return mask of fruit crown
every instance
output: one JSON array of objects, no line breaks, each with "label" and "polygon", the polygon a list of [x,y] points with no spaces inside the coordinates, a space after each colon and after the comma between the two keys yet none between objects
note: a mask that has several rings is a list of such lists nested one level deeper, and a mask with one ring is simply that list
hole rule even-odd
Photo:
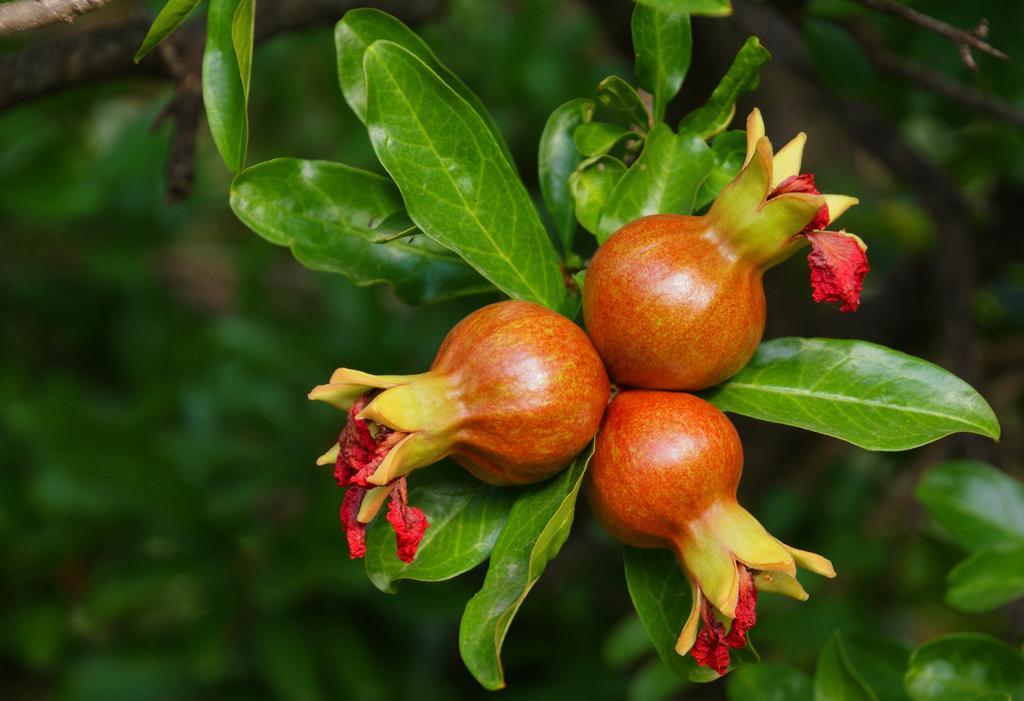
[{"label": "fruit crown", "polygon": [[859,237],[845,231],[829,231],[828,227],[859,200],[853,197],[835,194],[821,194],[815,186],[813,174],[800,173],[806,134],[801,132],[777,152],[773,152],[760,111],[756,107],[746,119],[747,148],[744,166],[738,176],[719,194],[708,214],[712,229],[738,256],[754,263],[761,269],[767,269],[789,258],[798,249],[810,243],[812,251],[808,258],[814,300],[840,304],[842,311],[855,311],[858,306],[863,277],[869,270],[866,254],[867,247]]}]

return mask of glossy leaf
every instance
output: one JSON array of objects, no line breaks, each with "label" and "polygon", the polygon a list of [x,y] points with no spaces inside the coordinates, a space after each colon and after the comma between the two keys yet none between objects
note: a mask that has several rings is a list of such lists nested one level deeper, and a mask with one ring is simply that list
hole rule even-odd
[{"label": "glossy leaf", "polygon": [[932,517],[942,524],[955,540],[968,550],[1014,547],[1024,543],[1024,484],[991,466],[971,461],[950,461],[934,467],[924,474],[916,489],[916,497],[924,503]]},{"label": "glossy leaf", "polygon": [[663,120],[666,105],[678,93],[690,65],[692,52],[692,38],[689,15],[684,11],[672,11],[638,3],[633,12],[631,27],[635,58],[634,73],[637,84],[653,96],[653,121]]},{"label": "glossy leaf", "polygon": [[835,633],[820,653],[815,673],[814,686],[814,701],[878,701],[878,697],[851,665],[840,634]]},{"label": "glossy leaf", "polygon": [[878,697],[879,701],[910,701],[902,685],[903,676],[906,670],[911,648],[900,642],[862,633],[843,634],[843,647],[848,661],[857,674]]},{"label": "glossy leaf", "polygon": [[624,563],[627,586],[634,606],[663,663],[679,676],[690,681],[701,682],[715,680],[719,676],[712,670],[699,666],[691,655],[681,656],[675,652],[675,644],[690,612],[692,600],[690,585],[674,555],[667,550],[634,548],[626,546],[624,550]]},{"label": "glossy leaf", "polygon": [[390,41],[378,41],[365,51],[368,98],[367,122],[373,148],[401,191],[410,217],[428,236],[454,251],[510,297],[535,301],[562,312],[567,310],[568,299],[555,249],[539,219],[532,200],[497,143],[476,111],[412,52]]},{"label": "glossy leaf", "polygon": [[237,60],[242,87],[244,104],[248,104],[251,75],[254,36],[255,0],[239,0],[232,22],[232,42]]},{"label": "glossy leaf", "polygon": [[586,230],[596,235],[598,234],[601,214],[614,189],[626,171],[626,167],[619,159],[609,156],[601,156],[582,163],[569,179],[569,189],[575,205],[575,217]]},{"label": "glossy leaf", "polygon": [[659,123],[649,133],[640,157],[618,182],[602,211],[597,236],[600,243],[622,226],[644,215],[668,213],[687,214],[692,213],[697,192],[713,166],[713,157],[710,149],[702,138],[688,134],[675,135],[667,125]]},{"label": "glossy leaf", "polygon": [[396,186],[384,177],[336,163],[290,159],[277,159],[248,168],[236,177],[232,185],[230,203],[238,218],[271,243],[289,247],[297,260],[309,268],[341,273],[360,286],[382,283],[389,284],[401,300],[411,303],[428,302],[492,290],[490,285],[458,257],[422,235],[381,244],[373,243],[389,220],[405,211]]},{"label": "glossy leaf", "polygon": [[157,45],[179,27],[189,16],[202,0],[168,0],[155,18],[134,57],[136,64]]},{"label": "glossy leaf", "polygon": [[500,658],[503,641],[514,616],[528,593],[547,565],[557,554],[567,538],[573,522],[576,501],[592,450],[592,446],[563,472],[547,481],[527,488],[518,496],[494,548],[482,588],[467,604],[460,626],[459,642],[462,659],[471,673],[485,688],[493,690],[504,687],[504,675]]},{"label": "glossy leaf", "polygon": [[735,104],[739,97],[757,87],[760,69],[770,58],[770,54],[761,44],[757,37],[750,37],[742,47],[725,75],[716,87],[707,103],[684,117],[679,126],[679,131],[696,134],[706,138],[718,133],[727,128],[735,113]]},{"label": "glossy leaf", "polygon": [[425,512],[429,524],[412,563],[406,564],[397,557],[394,530],[382,515],[369,526],[365,565],[367,574],[377,589],[394,594],[396,581],[404,579],[435,582],[449,579],[475,567],[487,559],[502,528],[517,494],[516,490],[488,485],[472,477],[456,464],[444,464],[416,472],[409,479],[409,503]]},{"label": "glossy leaf", "polygon": [[728,701],[814,701],[812,678],[799,670],[779,665],[769,664],[750,664],[741,666],[726,677],[726,694]]},{"label": "glossy leaf", "polygon": [[714,164],[712,169],[702,184],[698,193],[694,208],[696,212],[701,211],[713,202],[718,195],[739,173],[744,163],[746,151],[746,132],[738,130],[724,132],[714,137],[711,147]]},{"label": "glossy leaf", "polygon": [[573,140],[579,152],[588,157],[605,154],[621,141],[631,135],[640,136],[617,125],[604,122],[588,122],[577,127],[573,134]]},{"label": "glossy leaf", "polygon": [[731,0],[636,0],[637,4],[674,12],[687,13],[692,15],[723,16],[731,14],[732,10]]},{"label": "glossy leaf", "polygon": [[228,168],[236,172],[244,167],[248,138],[248,124],[246,99],[248,76],[243,80],[235,48],[233,33],[235,13],[239,6],[239,0],[210,0],[207,18],[207,34],[202,69],[203,98],[208,122],[215,145]]},{"label": "glossy leaf", "polygon": [[997,694],[1005,694],[1015,701],[1024,700],[1024,660],[1019,652],[990,636],[970,633],[958,633],[937,638],[917,648],[911,656],[904,682],[906,690],[913,701],[973,701],[980,698],[998,698]]},{"label": "glossy leaf", "polygon": [[580,98],[568,101],[556,108],[548,118],[541,136],[538,157],[539,184],[545,205],[550,215],[563,253],[571,250],[576,228],[576,219],[573,200],[569,188],[569,178],[583,159],[573,141],[573,134],[576,128],[591,119],[595,106],[592,100]]},{"label": "glossy leaf", "polygon": [[981,550],[952,569],[948,576],[946,600],[953,607],[966,612],[984,612],[1024,597],[1024,544],[1006,551]]},{"label": "glossy leaf", "polygon": [[871,451],[907,450],[956,432],[970,432],[998,439],[999,422],[985,400],[965,382],[934,364],[876,344],[853,340],[782,338],[762,343],[747,366],[730,380],[705,392],[704,397],[723,410],[763,420],[792,425],[839,438]]},{"label": "glossy leaf", "polygon": [[440,61],[429,46],[411,29],[392,15],[374,8],[359,8],[347,11],[335,27],[335,42],[339,83],[346,102],[363,123],[367,123],[367,91],[364,61],[366,49],[378,40],[390,41],[406,49],[422,61],[476,112],[514,169],[515,164],[504,138],[485,107],[476,94]]},{"label": "glossy leaf", "polygon": [[601,81],[597,87],[597,97],[599,102],[626,118],[632,126],[645,131],[651,126],[652,120],[647,107],[640,98],[636,90],[624,80],[618,76],[612,75]]}]

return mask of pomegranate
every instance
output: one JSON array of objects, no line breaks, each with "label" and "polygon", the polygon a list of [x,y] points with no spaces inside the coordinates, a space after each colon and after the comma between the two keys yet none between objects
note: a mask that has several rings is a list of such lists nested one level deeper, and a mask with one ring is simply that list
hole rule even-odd
[{"label": "pomegranate", "polygon": [[774,156],[758,109],[747,120],[747,161],[741,173],[722,191],[705,216],[661,214],[641,218],[619,229],[598,249],[588,269],[583,292],[583,311],[586,328],[613,381],[633,387],[697,391],[728,379],[747,363],[762,337],[766,317],[762,277],[765,270],[785,260],[803,246],[811,244],[809,259],[814,300],[839,303],[843,312],[857,310],[863,277],[868,271],[865,245],[855,234],[824,229],[858,200],[847,196],[818,194],[812,174],[799,174],[805,137],[802,132]]},{"label": "pomegranate", "polygon": [[598,519],[611,534],[628,545],[644,548],[665,548],[673,551],[691,583],[692,607],[674,648],[679,655],[691,654],[699,664],[724,674],[730,663],[730,648],[744,647],[747,632],[755,622],[757,590],[780,592],[804,601],[808,596],[795,577],[797,565],[830,578],[836,575],[830,562],[821,556],[787,546],[770,535],[753,516],[737,503],[736,496],[744,459],[738,434],[726,416],[706,401],[690,394],[656,391],[630,390],[619,393],[610,403],[598,433],[587,479],[589,500]]},{"label": "pomegranate", "polygon": [[517,485],[540,481],[564,469],[594,436],[609,397],[609,380],[598,355],[583,330],[564,317],[535,303],[507,300],[481,308],[460,321],[446,336],[428,372],[415,375],[374,375],[343,368],[334,371],[329,383],[314,388],[308,396],[348,411],[348,419],[335,445],[316,462],[335,465],[335,479],[347,488],[340,515],[353,559],[365,554],[365,528],[389,497],[388,519],[396,531],[399,557],[410,563],[428,522],[422,511],[408,504],[405,475],[450,456],[478,479],[497,485]]}]

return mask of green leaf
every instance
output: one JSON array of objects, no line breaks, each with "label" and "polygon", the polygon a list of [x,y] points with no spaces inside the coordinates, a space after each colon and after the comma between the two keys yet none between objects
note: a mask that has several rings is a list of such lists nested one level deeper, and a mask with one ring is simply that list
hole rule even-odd
[{"label": "green leaf", "polygon": [[596,94],[599,102],[627,119],[631,125],[642,131],[646,131],[652,124],[651,115],[635,89],[620,77],[613,75],[607,77],[598,84]]},{"label": "green leaf", "polygon": [[944,526],[958,543],[968,550],[1014,547],[1024,543],[1024,484],[989,465],[968,461],[950,461],[934,467],[924,474],[916,489],[916,497],[924,503],[932,517]]},{"label": "green leaf", "polygon": [[620,180],[626,172],[626,167],[619,159],[609,156],[600,156],[584,162],[569,178],[569,189],[575,205],[575,217],[586,230],[596,235],[598,234],[601,215],[606,203]]},{"label": "green leaf", "polygon": [[389,41],[377,41],[365,51],[368,98],[367,120],[371,141],[380,162],[395,179],[411,218],[427,235],[457,253],[505,293],[513,297],[535,301],[560,311],[567,311],[568,299],[556,252],[523,185],[477,112],[409,50]]},{"label": "green leaf", "polygon": [[865,682],[876,694],[880,701],[908,701],[909,698],[903,688],[902,681],[910,654],[910,648],[900,642],[861,633],[853,633],[843,636],[843,647],[850,665]]},{"label": "green leaf", "polygon": [[692,15],[723,16],[729,15],[732,11],[731,0],[636,0],[637,4],[672,12],[687,13]]},{"label": "green leaf", "polygon": [[739,667],[726,678],[726,694],[728,701],[813,701],[813,683],[810,677],[799,670],[779,665],[767,664],[747,664]]},{"label": "green leaf", "polygon": [[659,123],[649,132],[642,154],[618,182],[602,211],[597,236],[600,244],[622,226],[645,215],[667,213],[688,214],[692,212],[697,192],[713,166],[711,150],[702,138],[688,134],[675,135],[667,125]]},{"label": "green leaf", "polygon": [[547,565],[557,554],[566,540],[573,522],[576,500],[593,448],[592,444],[569,468],[550,480],[527,488],[518,496],[494,548],[482,588],[467,604],[460,626],[459,642],[462,659],[473,676],[487,689],[494,690],[504,687],[504,675],[500,659],[501,647],[512,620],[526,596]]},{"label": "green leaf", "polygon": [[653,117],[656,122],[664,118],[666,106],[679,91],[690,65],[692,52],[692,39],[689,15],[685,12],[662,9],[638,3],[633,12],[631,28],[635,55],[634,74],[637,85],[653,95]]},{"label": "green leaf", "polygon": [[853,669],[846,652],[841,635],[836,631],[820,653],[816,669],[814,683],[814,701],[878,701],[878,697],[867,685],[860,675]]},{"label": "green leaf", "polygon": [[1013,549],[1004,551],[982,550],[960,563],[949,572],[946,600],[953,607],[966,612],[985,612],[1015,600],[1024,597],[1024,543]]},{"label": "green leaf", "polygon": [[389,14],[374,8],[360,8],[347,11],[335,28],[335,40],[338,76],[343,96],[350,107],[363,123],[367,124],[367,88],[364,67],[364,56],[367,48],[379,40],[390,41],[406,49],[422,61],[474,110],[484,123],[511,166],[515,169],[515,163],[503,136],[487,110],[476,94],[440,61],[428,45],[412,30],[398,19]]},{"label": "green leaf", "polygon": [[341,273],[360,286],[382,283],[390,284],[399,298],[409,303],[429,302],[492,290],[491,286],[460,259],[423,235],[382,244],[371,243],[391,219],[404,213],[402,200],[394,184],[382,176],[335,163],[284,158],[255,165],[237,175],[231,187],[230,205],[239,219],[271,243],[289,247],[297,260],[309,268]]},{"label": "green leaf", "polygon": [[233,46],[238,64],[243,93],[244,105],[248,104],[251,75],[254,36],[255,0],[239,0],[238,4],[233,17],[231,33]]},{"label": "green leaf", "polygon": [[201,0],[168,0],[155,18],[134,57],[136,64],[157,45],[179,27],[188,17],[195,8],[200,4]]},{"label": "green leaf", "polygon": [[578,126],[573,133],[573,141],[579,152],[588,157],[605,154],[620,141],[631,135],[641,137],[638,134],[614,124],[603,122],[588,122]]},{"label": "green leaf", "polygon": [[746,131],[733,130],[724,132],[713,138],[712,145],[712,153],[714,161],[714,166],[702,184],[698,193],[694,208],[694,212],[699,212],[712,203],[725,186],[729,184],[739,173],[744,163],[746,152]]},{"label": "green leaf", "polygon": [[916,649],[910,658],[909,667],[904,679],[905,688],[913,701],[955,701],[974,700],[980,697],[998,698],[998,694],[1004,694],[1015,701],[1024,701],[1024,660],[1018,652],[990,636],[970,633],[957,633],[934,639]]},{"label": "green leaf", "polygon": [[396,556],[396,539],[393,529],[383,516],[377,517],[369,527],[365,565],[368,577],[379,590],[395,594],[395,582],[403,579],[435,582],[449,579],[476,567],[488,557],[512,507],[517,491],[486,484],[470,476],[455,464],[444,464],[414,473],[409,479],[409,503],[425,512],[429,524],[412,563],[405,564]]},{"label": "green leaf", "polygon": [[538,160],[539,182],[543,200],[552,220],[563,254],[571,251],[576,229],[576,220],[573,201],[569,188],[569,178],[583,160],[573,141],[573,133],[577,127],[591,119],[595,106],[592,100],[580,98],[568,101],[554,110],[547,120],[540,140]]},{"label": "green leaf", "polygon": [[690,113],[680,122],[679,131],[696,134],[706,138],[718,133],[727,128],[735,113],[735,102],[745,93],[753,90],[758,86],[760,69],[770,58],[770,54],[761,44],[757,37],[750,37],[741,48],[727,72],[713,92],[711,97],[706,104]]},{"label": "green leaf", "polygon": [[959,431],[999,438],[998,420],[985,400],[965,382],[927,361],[875,344],[853,340],[782,338],[762,343],[747,366],[730,380],[703,393],[704,397],[724,411],[799,427],[832,436],[869,450],[887,451],[911,449]]},{"label": "green leaf", "polygon": [[681,678],[697,682],[704,682],[716,679],[718,675],[712,670],[699,666],[691,655],[679,656],[674,649],[679,635],[690,613],[692,598],[690,585],[674,555],[667,550],[634,548],[626,546],[624,550],[624,563],[627,586],[634,606],[663,663]]},{"label": "green leaf", "polygon": [[248,75],[243,78],[235,49],[234,35],[235,15],[240,4],[239,0],[210,0],[207,22],[207,35],[202,70],[203,98],[210,130],[217,149],[228,168],[237,173],[243,168],[248,140],[247,95]]}]

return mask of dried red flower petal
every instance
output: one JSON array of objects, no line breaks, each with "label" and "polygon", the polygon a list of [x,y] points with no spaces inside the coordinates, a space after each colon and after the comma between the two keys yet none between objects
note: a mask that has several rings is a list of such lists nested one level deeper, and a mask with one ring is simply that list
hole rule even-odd
[{"label": "dried red flower petal", "polygon": [[839,304],[842,312],[854,312],[859,307],[863,278],[870,271],[864,245],[857,237],[843,232],[816,231],[806,234],[813,247],[808,259],[811,275],[813,298],[816,302],[826,302]]},{"label": "dried red flower petal", "polygon": [[726,641],[726,633],[723,624],[718,620],[710,603],[705,599],[702,604],[701,614],[703,625],[690,652],[699,665],[710,668],[720,675],[724,674],[728,669],[730,662],[729,646]]},{"label": "dried red flower petal", "polygon": [[746,633],[756,624],[756,612],[757,592],[753,577],[748,569],[743,566],[738,566],[739,580],[739,594],[733,622],[725,641],[731,648],[743,648],[747,642]]},{"label": "dried red flower petal", "polygon": [[[815,187],[815,176],[810,173],[805,173],[786,178],[774,189],[767,195],[769,200],[782,194],[795,193],[801,193],[819,195],[820,191]],[[804,228],[803,232],[817,231],[826,228],[830,222],[830,213],[827,204],[820,208],[810,223]]]},{"label": "dried red flower petal", "polygon": [[365,556],[366,548],[366,524],[359,522],[357,516],[367,489],[357,486],[349,486],[345,493],[340,511],[340,519],[345,532],[351,559],[357,559]]},{"label": "dried red flower petal", "polygon": [[374,425],[372,431],[370,422],[356,417],[379,391],[373,390],[359,397],[349,410],[347,423],[339,435],[339,451],[335,466],[335,478],[340,486],[355,485],[366,488],[373,488],[368,480],[394,445],[406,435],[383,426]]},{"label": "dried red flower petal", "polygon": [[395,532],[397,544],[397,555],[404,563],[411,563],[415,557],[418,547],[429,524],[424,512],[420,508],[408,506],[407,481],[404,476],[393,484],[387,517]]}]

